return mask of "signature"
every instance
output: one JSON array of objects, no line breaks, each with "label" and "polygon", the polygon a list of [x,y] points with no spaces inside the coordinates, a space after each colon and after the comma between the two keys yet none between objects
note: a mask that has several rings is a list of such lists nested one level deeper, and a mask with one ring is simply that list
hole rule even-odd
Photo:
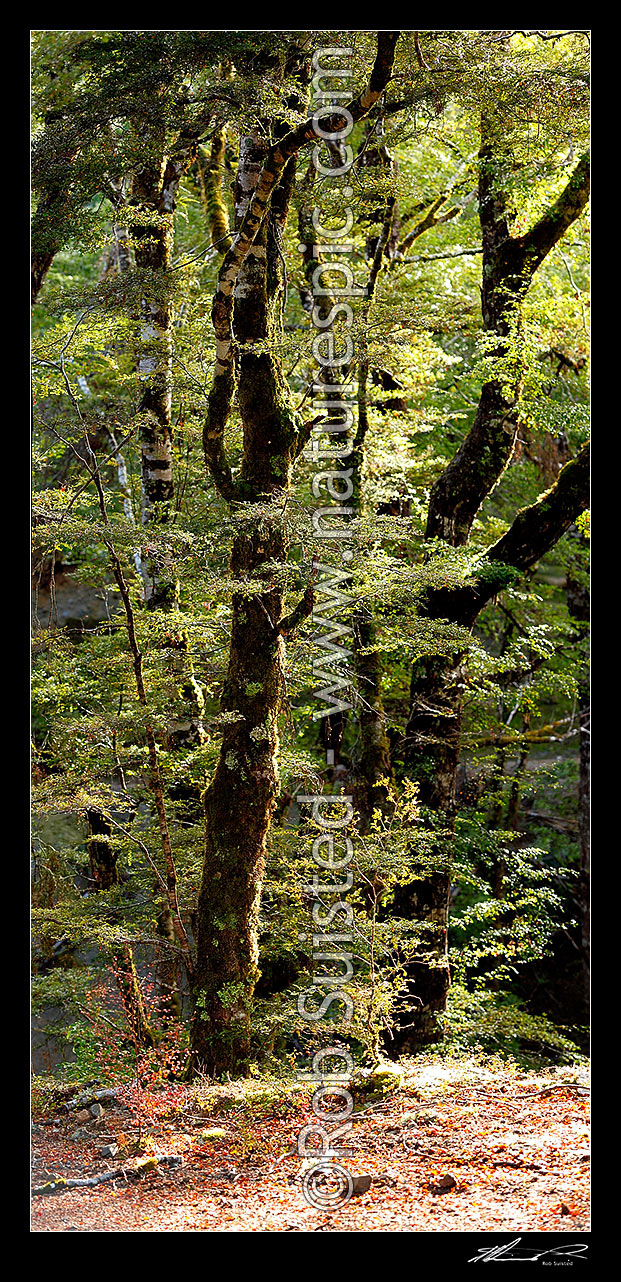
[{"label": "signature", "polygon": [[479,1252],[475,1257],[471,1257],[468,1262],[474,1262],[495,1260],[510,1261],[536,1261],[546,1256],[585,1258],[588,1247],[587,1243],[571,1243],[541,1251],[533,1251],[532,1247],[525,1246],[520,1248],[519,1243],[523,1240],[519,1237],[508,1243],[490,1248],[479,1248]]}]

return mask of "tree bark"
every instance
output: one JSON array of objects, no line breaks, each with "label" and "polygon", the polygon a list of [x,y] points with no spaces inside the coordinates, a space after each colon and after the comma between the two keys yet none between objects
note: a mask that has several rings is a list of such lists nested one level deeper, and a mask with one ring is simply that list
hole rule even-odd
[{"label": "tree bark", "polygon": [[[508,203],[504,190],[503,170],[512,157],[496,120],[488,116],[482,119],[478,190],[483,252],[481,299],[483,330],[498,336],[491,355],[502,358],[509,350],[512,327],[519,326],[521,306],[538,266],[586,206],[589,194],[589,155],[581,157],[558,199],[529,232],[520,237],[511,236]],[[511,382],[495,378],[483,384],[473,424],[458,451],[431,489],[426,533],[427,539],[440,538],[454,546],[466,545],[476,513],[503,473],[514,451],[518,422],[519,377]],[[557,483],[535,505],[519,513],[507,534],[486,555],[496,570],[467,588],[429,592],[426,608],[427,616],[472,627],[481,608],[507,583],[506,566],[525,570],[550,548],[586,505],[588,490],[588,453],[584,451],[561,470]],[[453,827],[461,716],[461,655],[447,660],[433,658],[417,665],[412,676],[410,712],[405,735],[405,763],[419,781],[421,799],[437,811],[449,834]],[[410,888],[415,919],[434,923],[434,941],[420,964],[416,964],[416,999],[410,1028],[399,1038],[402,1048],[415,1049],[443,1036],[435,1013],[444,1009],[450,981],[447,954],[450,877],[450,852],[447,872],[445,847],[437,847],[438,870]]]},{"label": "tree bark", "polygon": [[[536,270],[549,252],[584,209],[589,197],[589,158],[582,157],[562,193],[547,214],[524,236],[515,239],[510,233],[506,198],[502,188],[502,170],[508,159],[505,146],[501,146],[494,123],[484,119],[479,156],[479,214],[482,234],[483,258],[481,295],[483,331],[498,335],[498,341],[490,353],[497,358],[506,355],[512,326],[519,325],[520,308]],[[432,488],[428,513],[427,538],[439,537],[457,547],[467,542],[474,517],[508,465],[514,449],[518,423],[516,404],[519,388],[517,379],[509,388],[497,378],[483,384],[474,422],[459,450]]]},{"label": "tree bark", "polygon": [[198,150],[198,166],[201,191],[212,245],[222,256],[231,248],[232,237],[230,232],[228,214],[222,191],[226,145],[226,130],[222,128],[214,132],[209,153],[201,146]]},{"label": "tree bark", "polygon": [[[258,971],[258,919],[267,833],[279,791],[278,758],[278,722],[284,679],[283,594],[271,581],[270,563],[282,563],[286,556],[286,541],[279,515],[267,508],[264,517],[250,516],[233,540],[230,567],[233,578],[247,582],[255,591],[234,593],[228,669],[220,709],[229,719],[225,725],[219,762],[205,797],[206,842],[197,918],[197,963],[194,987],[195,1011],[192,1038],[193,1062],[213,1074],[240,1068],[250,1052],[250,1013]],[[280,321],[278,302],[281,284],[274,219],[286,216],[287,192],[283,189],[280,206],[262,226],[240,271],[235,290],[235,339],[244,345],[238,360],[238,403],[243,425],[244,445],[240,484],[249,502],[268,503],[288,488],[298,440],[298,422],[293,413],[280,367],[271,349],[256,351],[252,347],[276,336]],[[237,224],[243,220],[264,160],[265,146],[257,136],[242,138],[236,190]]]},{"label": "tree bark", "polygon": [[[447,947],[448,941],[451,848],[450,835],[454,826],[456,773],[459,757],[463,680],[460,655],[448,662],[442,658],[425,659],[413,669],[410,713],[405,736],[405,764],[419,783],[421,801],[435,810],[447,836],[436,845],[437,868],[431,873],[401,890],[395,898],[395,912],[424,924],[421,959],[412,964],[407,985],[413,1002],[405,1022],[409,1025],[395,1034],[395,1049],[413,1052],[443,1037],[437,1016],[445,1008],[450,982]],[[589,449],[587,445],[561,471],[554,485],[532,505],[518,513],[510,529],[487,553],[488,567],[472,585],[454,589],[429,591],[424,609],[427,617],[446,620],[472,629],[480,611],[518,572],[530,569],[557,541],[589,503]]]},{"label": "tree bark", "polygon": [[[283,691],[284,637],[313,606],[310,585],[296,610],[283,618],[282,592],[272,577],[268,563],[285,561],[286,537],[273,501],[288,492],[293,466],[309,435],[293,407],[277,353],[285,281],[282,277],[280,239],[287,215],[298,150],[315,138],[311,119],[291,130],[274,121],[275,142],[267,147],[263,128],[241,140],[236,196],[236,237],[221,266],[212,312],[216,344],[216,361],[203,437],[206,465],[223,498],[236,504],[265,505],[265,516],[250,512],[232,545],[231,573],[259,591],[234,593],[229,667],[220,705],[227,716],[219,762],[205,798],[206,833],[205,856],[197,919],[197,958],[194,988],[195,1014],[192,1033],[192,1064],[213,1074],[241,1069],[250,1052],[250,1013],[258,972],[258,916],[267,832],[278,795],[278,715]],[[348,106],[354,119],[362,118],[379,98],[392,69],[396,33],[379,33],[377,57],[368,87]],[[225,433],[236,389],[243,430],[243,451],[239,475],[234,477],[225,447]],[[344,120],[335,110],[334,122]]]},{"label": "tree bark", "polygon": [[111,843],[112,828],[106,816],[101,810],[91,806],[86,809],[86,816],[91,836],[87,843],[92,879],[97,890],[107,890],[118,884],[119,880],[116,851]]}]

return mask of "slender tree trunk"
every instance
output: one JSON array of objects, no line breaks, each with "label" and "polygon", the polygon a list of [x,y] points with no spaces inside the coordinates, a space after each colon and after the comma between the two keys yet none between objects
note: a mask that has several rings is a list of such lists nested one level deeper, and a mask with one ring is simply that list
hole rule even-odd
[{"label": "slender tree trunk", "polygon": [[[141,467],[142,489],[141,520],[144,526],[156,525],[169,520],[174,495],[172,405],[172,311],[169,274],[173,234],[173,217],[178,186],[183,171],[185,156],[166,160],[163,156],[160,160],[150,160],[134,180],[131,203],[141,216],[131,226],[137,268],[143,273],[144,287],[141,305],[141,329],[138,367],[141,389],[138,410],[141,421]],[[143,585],[145,602],[149,608],[166,608],[174,602],[176,586],[170,573],[157,558],[146,553],[142,558]]]},{"label": "slender tree trunk", "polygon": [[520,752],[514,776],[511,782],[506,818],[507,827],[515,831],[519,831],[519,815],[520,793],[521,782],[525,773],[530,749],[526,745]]},{"label": "slender tree trunk", "polygon": [[200,185],[212,245],[222,256],[228,251],[232,243],[227,209],[223,194],[223,183],[226,147],[226,131],[222,128],[214,133],[209,154],[203,146],[198,148],[198,166]]},{"label": "slender tree trunk", "polygon": [[117,960],[116,976],[125,1012],[131,1031],[131,1039],[136,1049],[143,1047],[154,1048],[156,1039],[147,1012],[139,982],[132,948],[127,944]]},{"label": "slender tree trunk", "polygon": [[[382,665],[377,647],[377,629],[371,608],[361,605],[354,608],[352,620],[354,667],[358,692],[357,729],[357,744],[353,753],[354,794],[363,832],[368,829],[374,809],[385,809],[388,801],[388,788],[392,775],[392,769],[382,693]],[[351,505],[357,516],[363,512],[363,477],[365,462],[365,444],[369,429],[368,402],[369,361],[368,357],[367,328],[370,308],[378,277],[391,243],[396,240],[399,226],[395,196],[389,196],[382,210],[375,215],[375,221],[381,221],[380,234],[372,239],[372,257],[362,321],[358,370],[358,393],[357,398],[358,420],[353,452],[348,462],[352,469],[353,491]],[[387,168],[392,167],[386,148],[379,157]]]}]

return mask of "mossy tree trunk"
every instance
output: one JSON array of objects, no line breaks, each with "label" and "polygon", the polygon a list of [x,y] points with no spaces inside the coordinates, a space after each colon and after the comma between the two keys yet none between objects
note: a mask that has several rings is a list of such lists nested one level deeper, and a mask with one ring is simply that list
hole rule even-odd
[{"label": "mossy tree trunk", "polygon": [[[511,155],[497,120],[483,120],[479,158],[479,211],[483,250],[481,299],[483,330],[498,337],[492,354],[502,359],[509,351],[511,331],[520,324],[520,309],[537,268],[584,209],[589,196],[589,158],[583,155],[553,206],[521,237],[512,236],[504,182]],[[467,543],[475,516],[506,468],[514,451],[518,422],[519,373],[484,383],[473,424],[452,460],[431,489],[426,535],[459,546]],[[454,824],[456,774],[459,756],[463,682],[461,654],[445,659],[433,658],[416,665],[412,675],[409,716],[405,736],[405,764],[419,783],[421,800],[437,811],[439,825],[450,835]],[[443,1036],[437,1015],[444,1009],[449,987],[448,946],[451,840],[438,842],[436,870],[403,892],[411,905],[411,915],[424,926],[421,959],[412,966],[413,1003],[407,1019],[411,1026],[397,1039],[402,1049],[415,1050]],[[561,471],[557,483],[538,503],[518,514],[512,528],[486,555],[493,560],[525,570],[552,546],[586,504],[588,489],[588,457],[584,450]],[[428,593],[425,611],[429,617],[472,627],[481,608],[506,583],[501,574],[492,591],[490,581],[453,592],[444,589]]]},{"label": "mossy tree trunk", "polygon": [[119,878],[117,863],[117,852],[112,842],[112,828],[106,815],[98,808],[90,806],[85,810],[90,834],[87,844],[91,873],[94,885],[97,890],[107,890],[118,884]]},{"label": "mossy tree trunk", "polygon": [[[395,1038],[396,1049],[414,1051],[443,1036],[437,1016],[444,1009],[450,981],[447,950],[448,938],[451,853],[450,835],[454,826],[456,774],[459,756],[463,677],[459,655],[451,663],[438,658],[424,661],[413,670],[410,715],[406,730],[405,759],[411,775],[419,781],[421,801],[437,812],[438,826],[446,835],[436,844],[436,869],[400,891],[396,910],[423,924],[421,958],[412,964],[410,990],[413,996],[406,1027]],[[428,591],[425,609],[428,618],[451,621],[471,630],[482,608],[519,572],[529,570],[548,552],[587,506],[589,499],[589,446],[584,446],[576,458],[565,464],[554,485],[533,504],[519,512],[507,533],[486,552],[491,566],[485,577],[462,588]]]},{"label": "mossy tree trunk", "polygon": [[[358,739],[353,755],[353,788],[362,831],[368,830],[375,809],[386,810],[392,771],[382,689],[382,665],[377,645],[377,628],[372,607],[358,604],[352,613],[352,640],[354,667],[358,696]],[[368,402],[369,367],[367,333],[369,315],[377,281],[391,244],[396,240],[399,224],[396,199],[392,194],[373,218],[381,222],[380,232],[372,241],[372,256],[365,303],[363,309],[358,368],[357,427],[352,455],[344,462],[352,468],[353,493],[350,504],[357,515],[362,515],[366,441],[369,429]],[[390,159],[384,148],[380,157],[386,167],[391,168]]]},{"label": "mossy tree trunk", "polygon": [[[278,714],[283,693],[284,638],[312,609],[312,583],[290,615],[282,616],[283,596],[270,563],[285,561],[287,548],[279,507],[290,486],[293,464],[309,439],[310,429],[293,410],[278,353],[284,287],[281,244],[300,148],[316,140],[311,117],[291,129],[279,118],[241,139],[235,198],[235,238],[222,263],[212,309],[216,348],[216,361],[203,437],[206,466],[222,496],[234,505],[242,525],[233,542],[230,566],[233,576],[248,586],[234,594],[228,671],[222,696],[222,711],[227,717],[219,761],[205,798],[206,835],[204,864],[197,916],[197,957],[193,990],[195,1009],[192,1037],[192,1064],[214,1074],[242,1069],[250,1050],[250,1014],[258,970],[258,917],[267,833],[278,795]],[[352,119],[360,119],[375,105],[391,74],[397,32],[379,33],[377,56],[368,86],[348,106]],[[242,465],[235,476],[227,455],[225,433],[235,394],[243,429]],[[294,39],[285,72],[302,67],[302,82],[308,79],[307,57]],[[333,127],[324,121],[324,129],[343,128],[343,118],[335,108]]]},{"label": "mossy tree trunk", "polygon": [[207,223],[209,228],[212,245],[222,256],[231,248],[232,240],[229,225],[228,213],[223,191],[223,184],[225,172],[226,148],[226,132],[223,127],[217,129],[213,135],[209,152],[203,146],[199,147],[197,155],[199,179]]},{"label": "mossy tree trunk", "polygon": [[[195,1063],[214,1074],[240,1067],[250,1054],[250,1010],[258,973],[258,920],[267,833],[279,791],[278,756],[278,720],[284,685],[283,592],[274,580],[275,567],[286,558],[286,538],[274,501],[287,490],[298,447],[298,421],[293,412],[278,360],[264,342],[275,339],[280,325],[281,280],[275,220],[286,215],[292,172],[284,176],[280,204],[274,203],[239,273],[235,290],[234,335],[241,349],[237,363],[237,399],[243,426],[244,447],[239,486],[246,502],[265,505],[263,516],[250,515],[234,539],[230,561],[231,575],[248,586],[233,596],[231,635],[228,669],[220,707],[226,718],[219,761],[205,798],[206,842],[197,918],[197,962],[194,989],[196,1007],[192,1043]],[[235,202],[237,226],[241,224],[264,161],[265,146],[258,137],[249,135],[241,140]]]}]

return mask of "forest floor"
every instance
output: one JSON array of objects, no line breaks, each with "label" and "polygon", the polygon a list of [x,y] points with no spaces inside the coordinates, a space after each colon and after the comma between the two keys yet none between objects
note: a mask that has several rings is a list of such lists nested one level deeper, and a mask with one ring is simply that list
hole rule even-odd
[{"label": "forest floor", "polygon": [[[32,1196],[32,1232],[93,1232],[210,1231],[214,1232],[584,1231],[588,1230],[588,1097],[584,1070],[570,1067],[531,1072],[493,1060],[440,1060],[428,1057],[404,1062],[402,1088],[371,1102],[358,1097],[346,1155],[339,1159],[353,1175],[370,1175],[370,1188],[331,1211],[310,1206],[302,1194],[302,1161],[296,1152],[297,1132],[312,1119],[309,1089],[256,1080],[177,1088],[172,1116],[167,1090],[142,1131],[142,1153],[161,1160],[139,1176],[136,1172],[137,1113],[115,1101],[75,1139],[76,1117],[57,1103],[33,1114],[33,1187],[50,1180],[87,1178],[118,1170],[118,1176],[95,1186]],[[104,1159],[99,1150],[114,1141],[119,1147],[114,1159]]]}]

